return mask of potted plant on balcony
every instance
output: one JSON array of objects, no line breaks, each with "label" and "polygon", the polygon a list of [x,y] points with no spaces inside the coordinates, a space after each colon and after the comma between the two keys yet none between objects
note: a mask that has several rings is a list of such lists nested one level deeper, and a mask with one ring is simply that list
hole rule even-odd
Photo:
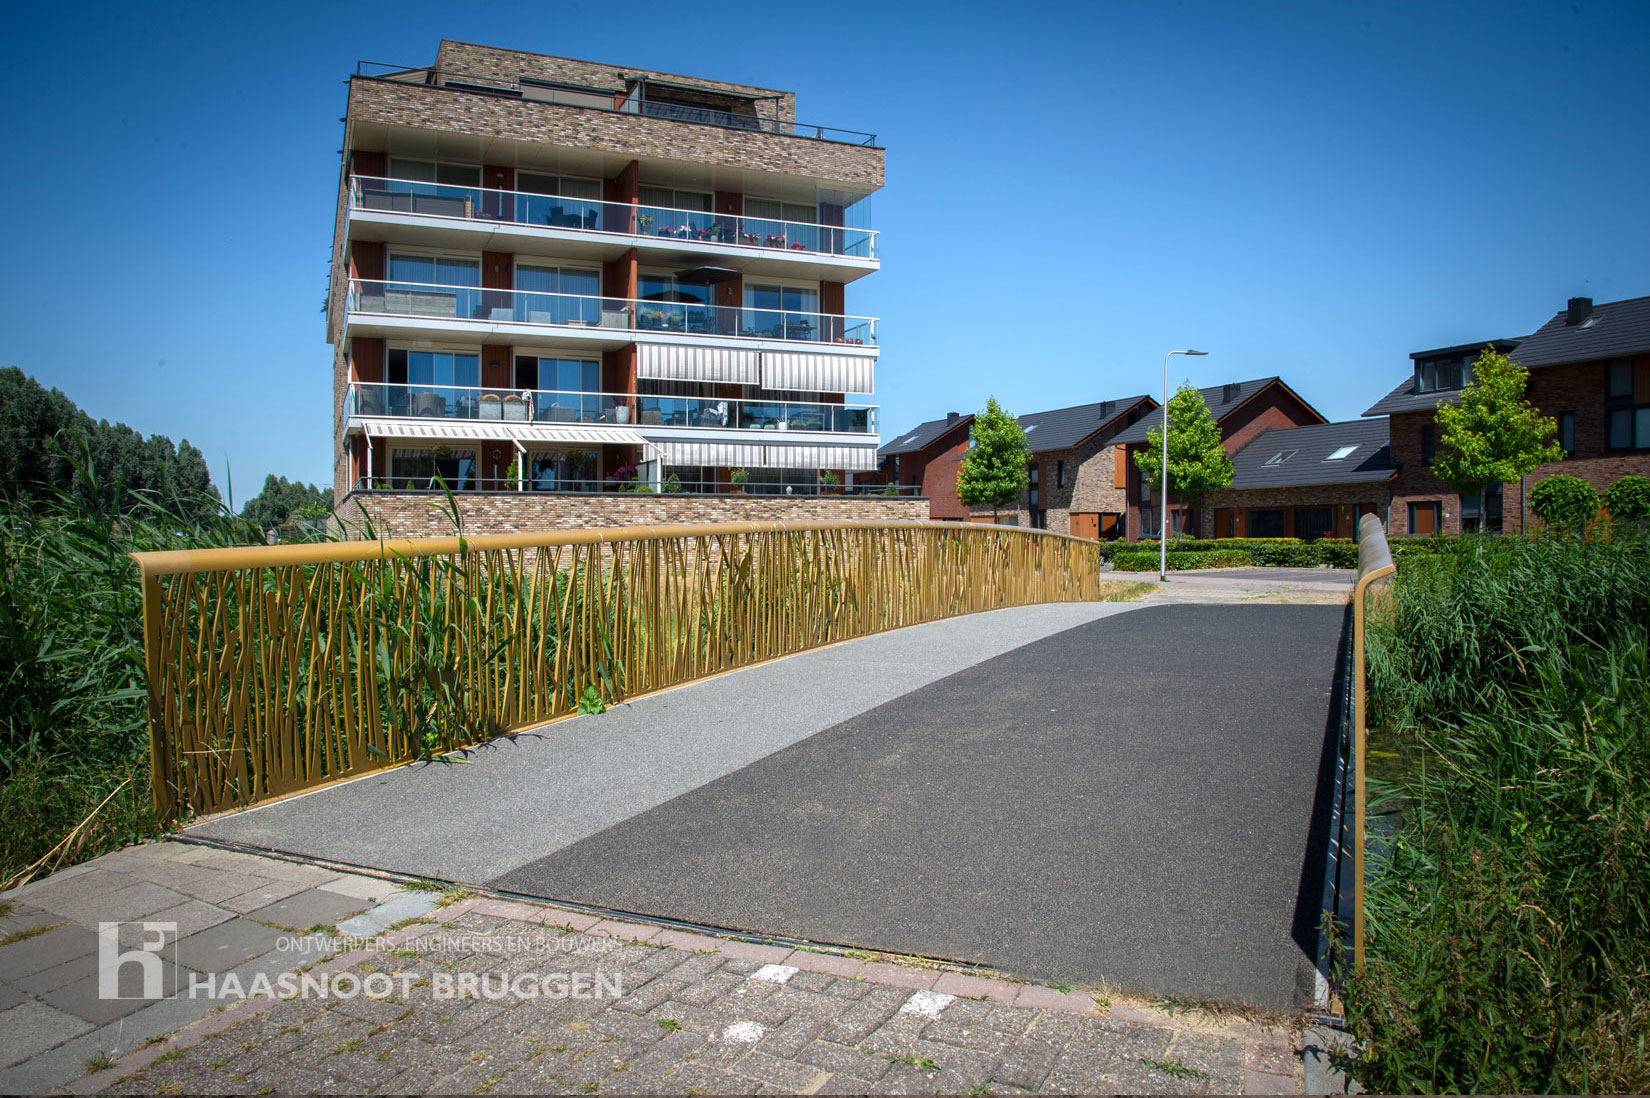
[{"label": "potted plant on balcony", "polygon": [[745,486],[749,480],[749,472],[743,468],[734,468],[729,475],[733,494],[745,494],[746,490]]},{"label": "potted plant on balcony", "polygon": [[614,486],[613,490],[622,492],[635,490],[633,486],[637,480],[638,471],[634,465],[624,465],[617,468],[609,475],[608,479]]},{"label": "potted plant on balcony", "polygon": [[819,474],[819,483],[821,494],[832,495],[841,494],[841,477],[833,470],[821,470]]},{"label": "potted plant on balcony", "polygon": [[640,233],[645,235],[651,231],[654,223],[653,216],[644,213],[639,215],[637,219]]},{"label": "potted plant on balcony", "polygon": [[519,456],[511,460],[504,473],[505,487],[508,491],[517,488],[521,470]]}]

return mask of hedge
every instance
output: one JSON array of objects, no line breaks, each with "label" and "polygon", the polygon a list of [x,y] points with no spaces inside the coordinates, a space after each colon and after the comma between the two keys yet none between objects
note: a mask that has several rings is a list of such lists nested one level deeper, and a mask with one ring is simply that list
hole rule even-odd
[{"label": "hedge", "polygon": [[[1249,558],[1243,563],[1267,567],[1316,567],[1323,565],[1340,568],[1354,568],[1358,565],[1356,543],[1349,539],[1326,538],[1310,543],[1294,538],[1237,538],[1193,539],[1188,538],[1170,544],[1170,553],[1203,557],[1217,553],[1240,553]],[[1147,552],[1156,561],[1157,553],[1150,542],[1102,542],[1102,556],[1115,562],[1124,556]],[[1212,567],[1231,566],[1206,563],[1187,567]]]},{"label": "hedge", "polygon": [[[1167,554],[1167,563],[1169,570],[1241,567],[1248,566],[1253,563],[1250,553],[1238,550],[1211,550],[1207,551],[1172,551]],[[1157,570],[1160,563],[1160,556],[1158,551],[1132,551],[1116,554],[1113,559],[1115,570],[1130,572],[1148,572]]]}]

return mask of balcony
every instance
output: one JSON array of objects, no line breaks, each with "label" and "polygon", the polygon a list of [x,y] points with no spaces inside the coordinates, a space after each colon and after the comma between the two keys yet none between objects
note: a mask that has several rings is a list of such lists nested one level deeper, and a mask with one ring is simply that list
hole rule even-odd
[{"label": "balcony", "polygon": [[400,180],[382,177],[352,176],[349,182],[349,209],[370,214],[403,214],[454,221],[491,232],[502,225],[528,227],[552,235],[568,234],[611,239],[625,247],[663,245],[679,250],[683,243],[713,249],[731,249],[762,257],[835,257],[876,262],[877,231],[662,207],[580,199],[523,192]]},{"label": "balcony", "polygon": [[874,347],[877,341],[876,318],[768,309],[707,305],[700,302],[613,298],[434,284],[351,279],[346,303],[352,325],[360,318],[394,318],[386,330],[414,330],[434,322],[458,321],[480,334],[553,334],[565,343],[618,344],[637,340],[668,341],[681,336],[831,345],[838,349]]},{"label": "balcony", "polygon": [[429,420],[497,421],[503,424],[601,424],[667,428],[834,433],[876,436],[878,407],[862,405],[545,390],[521,390],[478,387],[358,382],[351,384],[346,411],[352,416],[414,418]]}]

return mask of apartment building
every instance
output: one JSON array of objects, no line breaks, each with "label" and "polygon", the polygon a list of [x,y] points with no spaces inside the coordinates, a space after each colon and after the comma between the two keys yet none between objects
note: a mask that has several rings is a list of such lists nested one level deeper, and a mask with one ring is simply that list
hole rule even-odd
[{"label": "apartment building", "polygon": [[[1265,431],[1327,423],[1326,419],[1277,376],[1210,386],[1199,391],[1221,431],[1222,445],[1229,455],[1235,454]],[[1129,540],[1158,536],[1162,504],[1138,468],[1133,456],[1147,449],[1148,432],[1162,423],[1162,408],[1154,408],[1112,440],[1127,450],[1123,460],[1128,483],[1126,535]],[[1212,507],[1188,510],[1178,500],[1169,499],[1170,528],[1206,537],[1214,535],[1215,521]]]},{"label": "apartment building", "polygon": [[968,449],[974,415],[949,412],[945,418],[925,422],[894,438],[879,449],[879,473],[882,484],[928,499],[928,519],[935,521],[959,521],[968,519],[970,512],[957,496],[957,464]]},{"label": "apartment building", "polygon": [[884,152],[873,135],[797,122],[793,93],[443,40],[433,66],[406,69],[364,65],[350,78],[327,322],[334,357],[335,491],[341,515],[364,511],[390,532],[423,532],[429,493],[443,483],[457,493],[472,531],[751,517],[923,517],[924,502],[868,495],[853,480],[877,468],[877,319],[848,313],[848,287],[881,267],[867,200],[884,184]]},{"label": "apartment building", "polygon": [[[1522,338],[1491,340],[1414,353],[1412,374],[1364,415],[1390,415],[1393,459],[1400,465],[1388,527],[1392,534],[1462,533],[1478,530],[1520,532],[1536,521],[1528,510],[1528,488],[1545,477],[1560,473],[1580,477],[1602,491],[1622,475],[1650,475],[1650,296],[1596,305],[1591,298],[1573,298],[1533,333]],[[1472,365],[1488,346],[1523,364],[1530,371],[1526,397],[1536,408],[1557,421],[1558,440],[1568,454],[1563,461],[1541,465],[1519,483],[1487,486],[1483,503],[1435,477],[1431,468],[1439,442],[1436,406],[1457,401],[1461,390],[1472,382]]]},{"label": "apartment building", "polygon": [[[1098,540],[1122,538],[1126,523],[1127,499],[1125,447],[1116,439],[1158,406],[1150,396],[1140,395],[1022,415],[1016,418],[1025,433],[1029,455],[1027,488],[1017,507],[997,509],[995,521]],[[972,521],[992,522],[992,507],[973,507]]]}]

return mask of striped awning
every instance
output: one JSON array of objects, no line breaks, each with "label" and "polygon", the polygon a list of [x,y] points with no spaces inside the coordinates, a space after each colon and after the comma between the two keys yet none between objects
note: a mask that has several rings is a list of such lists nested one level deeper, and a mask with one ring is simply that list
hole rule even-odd
[{"label": "striped awning", "polygon": [[732,468],[751,467],[765,467],[765,447],[760,444],[721,442],[692,442],[664,441],[657,444],[661,450],[665,465],[712,466]]},{"label": "striped awning", "polygon": [[799,352],[763,352],[761,356],[761,384],[765,389],[816,392],[849,393],[874,393],[875,357],[863,355],[818,354]]},{"label": "striped awning", "polygon": [[761,357],[757,351],[714,347],[700,347],[643,343],[638,346],[637,374],[639,378],[734,384],[759,384],[761,377]]},{"label": "striped awning", "polygon": [[856,472],[871,471],[876,468],[876,449],[870,446],[814,444],[768,444],[721,442],[690,442],[664,441],[659,444],[665,465],[710,466],[737,468],[839,469]]},{"label": "striped awning", "polygon": [[439,421],[370,417],[362,417],[357,420],[368,437],[387,439],[417,439],[433,441],[478,440],[512,440],[523,443],[537,443],[586,445],[609,444],[647,445],[647,440],[632,427],[607,424],[547,423],[509,421]]}]

